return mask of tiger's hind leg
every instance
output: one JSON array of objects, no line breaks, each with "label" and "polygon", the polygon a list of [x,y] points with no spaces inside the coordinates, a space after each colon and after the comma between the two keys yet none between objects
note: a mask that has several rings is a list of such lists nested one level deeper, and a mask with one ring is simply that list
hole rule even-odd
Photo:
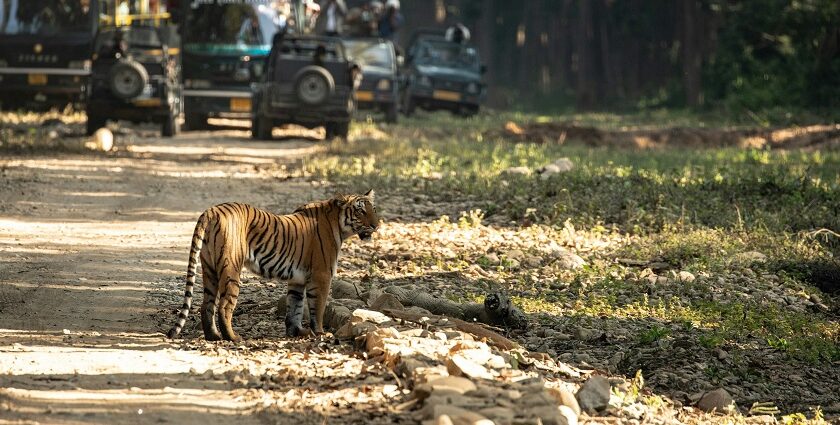
[{"label": "tiger's hind leg", "polygon": [[309,330],[304,329],[302,324],[304,313],[304,286],[295,286],[289,285],[287,295],[285,323],[286,329],[286,335],[290,337],[302,336],[306,336],[310,334]]},{"label": "tiger's hind leg", "polygon": [[219,318],[222,337],[227,340],[238,342],[242,339],[232,328],[232,320],[233,312],[237,303],[241,283],[239,275],[239,270],[224,271],[222,274],[220,288]]},{"label": "tiger's hind leg", "polygon": [[223,338],[216,324],[217,299],[218,291],[218,278],[213,270],[207,264],[203,263],[203,299],[201,309],[201,322],[206,341],[218,341]]}]

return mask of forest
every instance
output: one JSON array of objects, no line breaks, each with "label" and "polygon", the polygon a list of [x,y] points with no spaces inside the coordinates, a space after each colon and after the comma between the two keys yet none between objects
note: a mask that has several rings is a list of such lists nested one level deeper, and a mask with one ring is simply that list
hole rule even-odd
[{"label": "forest", "polygon": [[415,27],[445,25],[461,21],[470,29],[488,67],[488,79],[494,88],[489,95],[492,102],[500,106],[539,108],[627,109],[656,107],[717,109],[739,113],[785,107],[835,112],[840,105],[840,3],[833,0],[753,0],[737,1],[715,0],[681,0],[661,2],[638,0],[532,0],[521,2],[498,0],[434,0],[435,7],[429,7],[428,0],[417,1],[403,0],[402,5],[407,33]]}]

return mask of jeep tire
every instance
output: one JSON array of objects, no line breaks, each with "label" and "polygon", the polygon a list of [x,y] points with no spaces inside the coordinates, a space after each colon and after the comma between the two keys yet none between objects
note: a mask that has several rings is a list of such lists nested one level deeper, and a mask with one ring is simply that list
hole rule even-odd
[{"label": "jeep tire", "polygon": [[114,96],[123,100],[128,100],[133,99],[141,95],[149,82],[149,77],[148,73],[143,65],[131,59],[121,59],[113,65],[109,71],[108,82],[110,91]]},{"label": "jeep tire", "polygon": [[347,140],[349,133],[350,125],[350,121],[343,122],[329,122],[325,124],[325,130],[326,132],[325,139],[329,140],[335,137],[338,137],[344,140]]},{"label": "jeep tire", "polygon": [[91,137],[97,130],[106,126],[106,119],[105,117],[87,110],[86,134]]},{"label": "jeep tire", "polygon": [[251,135],[253,139],[264,140],[270,140],[272,137],[272,123],[270,119],[261,115],[257,114],[252,117]]},{"label": "jeep tire", "polygon": [[385,113],[385,119],[387,123],[397,123],[398,119],[398,106],[397,102],[392,102],[394,103],[387,104],[384,109]]},{"label": "jeep tire", "polygon": [[335,82],[329,71],[319,66],[311,65],[300,69],[294,78],[294,92],[297,98],[303,103],[307,105],[319,105],[325,103],[335,91]]},{"label": "jeep tire", "polygon": [[190,131],[203,130],[209,128],[207,115],[200,113],[194,113],[196,112],[188,113],[185,112],[184,116],[185,120],[184,125],[185,129]]}]

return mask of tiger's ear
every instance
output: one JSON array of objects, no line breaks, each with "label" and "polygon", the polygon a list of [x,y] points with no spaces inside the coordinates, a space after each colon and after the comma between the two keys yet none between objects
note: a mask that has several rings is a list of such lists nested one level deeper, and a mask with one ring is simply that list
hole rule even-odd
[{"label": "tiger's ear", "polygon": [[369,198],[372,203],[374,200],[375,194],[373,189],[370,189],[368,192],[363,195],[364,196]]},{"label": "tiger's ear", "polygon": [[349,201],[349,197],[345,195],[340,194],[336,194],[330,201],[330,203],[334,206],[338,207],[342,207],[346,205]]}]

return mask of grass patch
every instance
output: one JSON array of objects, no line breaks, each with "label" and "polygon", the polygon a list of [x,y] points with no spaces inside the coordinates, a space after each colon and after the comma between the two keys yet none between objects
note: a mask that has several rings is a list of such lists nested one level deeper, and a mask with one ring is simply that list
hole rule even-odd
[{"label": "grass patch", "polygon": [[[501,251],[493,263],[484,252],[457,252],[457,262],[433,255],[413,260],[416,274],[429,265],[439,270],[467,270],[473,263],[495,274],[498,284],[514,292],[513,300],[528,313],[586,321],[601,317],[640,324],[631,338],[640,346],[685,336],[702,348],[745,346],[781,352],[789,361],[830,364],[840,359],[840,324],[806,306],[807,297],[840,274],[836,260],[840,247],[838,239],[807,237],[816,229],[840,229],[840,150],[782,151],[728,148],[702,149],[623,150],[584,146],[570,141],[566,144],[514,143],[484,136],[510,119],[520,122],[570,121],[607,129],[630,127],[734,125],[688,114],[669,115],[665,112],[631,116],[604,114],[549,116],[517,114],[485,114],[464,121],[443,114],[421,115],[391,127],[365,123],[354,126],[355,139],[349,143],[333,143],[327,153],[307,161],[305,171],[351,192],[373,188],[402,207],[421,201],[437,205],[457,205],[460,211],[440,212],[454,218],[439,219],[439,232],[494,226],[555,235],[576,229],[590,236],[615,235],[625,242],[589,252],[587,268],[570,272],[546,267],[514,267]],[[699,276],[695,282],[681,282],[663,272],[653,278],[614,262],[616,258],[664,262],[674,271],[687,270]],[[511,166],[536,169],[563,156],[575,163],[572,171],[547,177],[506,173]],[[758,250],[767,260],[747,265],[736,260],[738,254]]]}]

